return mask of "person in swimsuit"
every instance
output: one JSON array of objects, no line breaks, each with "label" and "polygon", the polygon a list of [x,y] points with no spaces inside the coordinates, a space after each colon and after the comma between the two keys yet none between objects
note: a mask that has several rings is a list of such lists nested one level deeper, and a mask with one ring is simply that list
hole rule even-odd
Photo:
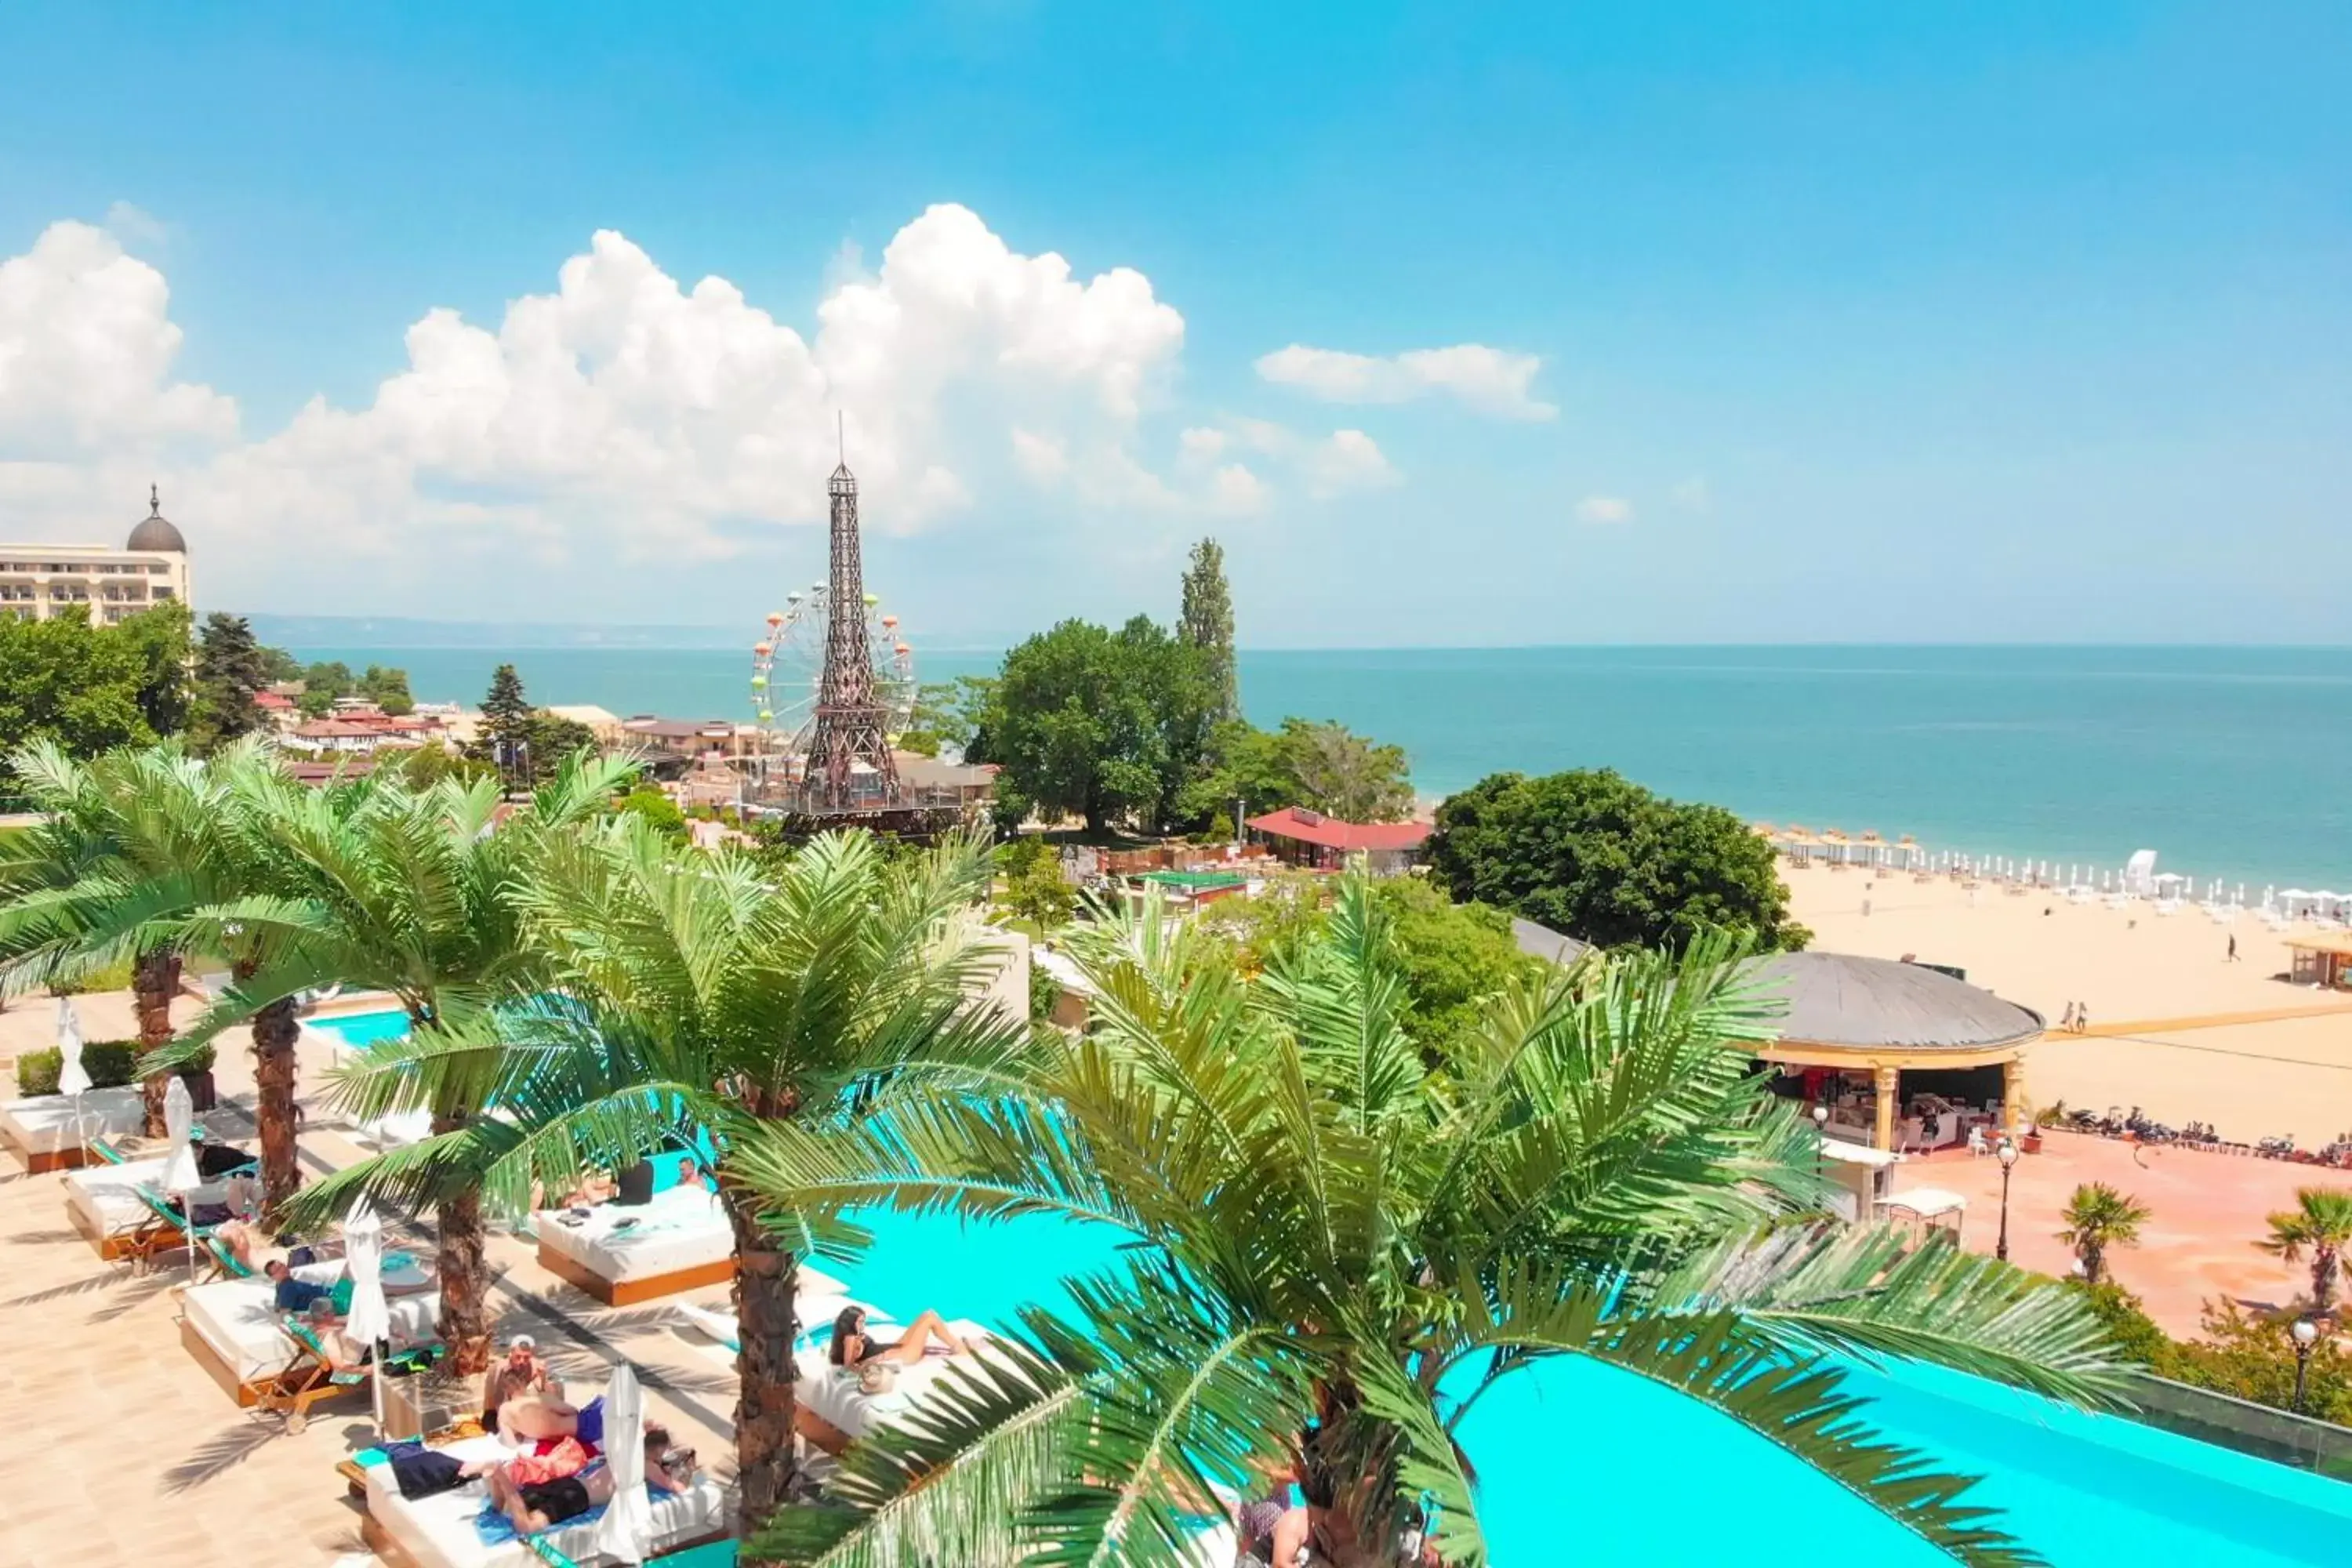
[{"label": "person in swimsuit", "polygon": [[907,1329],[903,1337],[892,1344],[878,1343],[866,1335],[866,1308],[851,1304],[836,1316],[829,1350],[830,1362],[836,1366],[853,1368],[873,1362],[887,1362],[907,1366],[921,1360],[930,1343],[939,1342],[951,1354],[963,1354],[970,1346],[950,1330],[935,1311],[926,1309]]},{"label": "person in swimsuit", "polygon": [[528,1333],[512,1335],[508,1343],[506,1359],[491,1367],[485,1378],[481,1416],[486,1424],[496,1426],[498,1412],[508,1398],[518,1395],[550,1397],[560,1402],[562,1396],[562,1384],[536,1354],[535,1340]]},{"label": "person in swimsuit", "polygon": [[1286,1461],[1267,1468],[1265,1494],[1236,1510],[1236,1568],[1296,1568],[1308,1544],[1309,1521],[1306,1508],[1293,1505],[1291,1494],[1296,1468]]},{"label": "person in swimsuit", "polygon": [[[535,1534],[611,1501],[615,1489],[609,1465],[599,1465],[583,1473],[538,1483],[516,1483],[504,1467],[489,1470],[488,1482],[491,1501],[502,1510],[520,1534]],[[673,1469],[668,1464],[671,1440],[665,1427],[651,1424],[645,1430],[645,1471],[647,1483],[662,1493],[676,1495],[689,1490],[695,1471],[690,1461]]]},{"label": "person in swimsuit", "polygon": [[603,1432],[603,1400],[601,1395],[582,1407],[572,1407],[556,1395],[522,1394],[512,1385],[518,1380],[509,1373],[509,1383],[498,1407],[496,1428],[501,1438],[519,1444],[541,1442],[576,1436],[584,1444],[601,1446]]}]

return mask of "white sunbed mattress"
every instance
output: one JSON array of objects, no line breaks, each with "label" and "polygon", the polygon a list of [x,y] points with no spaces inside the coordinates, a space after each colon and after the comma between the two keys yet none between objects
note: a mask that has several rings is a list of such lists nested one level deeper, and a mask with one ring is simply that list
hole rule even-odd
[{"label": "white sunbed mattress", "polygon": [[[285,1332],[274,1303],[274,1285],[265,1278],[215,1281],[186,1289],[182,1301],[188,1322],[240,1384],[251,1382],[281,1373],[295,1358],[296,1344]],[[438,1313],[438,1292],[389,1297],[388,1301],[395,1340],[412,1342],[431,1341]],[[315,1284],[331,1284],[343,1276],[344,1261],[333,1259],[294,1268],[294,1277]]]},{"label": "white sunbed mattress", "polygon": [[[372,1518],[423,1568],[541,1568],[541,1560],[519,1541],[491,1546],[482,1542],[474,1521],[487,1500],[487,1483],[477,1479],[451,1491],[415,1500],[401,1498],[389,1466],[373,1466],[367,1469],[367,1506]],[[651,1509],[656,1552],[719,1531],[725,1521],[725,1502],[721,1489],[706,1474],[684,1495],[656,1495]],[[593,1520],[558,1526],[541,1537],[583,1568],[614,1562],[595,1550]],[[463,1440],[438,1449],[462,1461],[510,1458],[514,1451],[488,1436]]]},{"label": "white sunbed mattress", "polygon": [[576,1223],[565,1223],[565,1211],[541,1211],[534,1216],[534,1230],[543,1246],[606,1281],[617,1282],[649,1279],[708,1266],[731,1257],[734,1241],[731,1225],[717,1195],[698,1185],[671,1189],[644,1205],[601,1205]]},{"label": "white sunbed mattress", "polygon": [[[28,1154],[55,1152],[77,1145],[84,1132],[76,1131],[77,1108],[73,1097],[54,1095],[11,1101],[0,1106],[0,1133],[14,1147]],[[136,1085],[89,1090],[80,1097],[79,1113],[88,1137],[121,1137],[140,1131],[144,1124],[143,1102]]]},{"label": "white sunbed mattress", "polygon": [[[162,1175],[166,1161],[158,1157],[114,1164],[100,1163],[68,1172],[64,1178],[66,1205],[86,1234],[106,1237],[135,1230],[147,1221],[152,1212],[137,1195],[139,1187],[151,1186]],[[188,1192],[186,1198],[199,1205],[224,1202],[226,1182],[202,1185]]]}]

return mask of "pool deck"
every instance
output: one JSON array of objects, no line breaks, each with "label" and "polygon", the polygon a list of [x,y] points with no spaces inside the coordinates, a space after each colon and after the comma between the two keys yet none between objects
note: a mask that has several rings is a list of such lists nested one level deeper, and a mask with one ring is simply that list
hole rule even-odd
[{"label": "pool deck", "polygon": [[[279,1416],[236,1409],[180,1345],[175,1297],[185,1266],[135,1277],[126,1266],[101,1262],[65,1219],[61,1174],[29,1175],[0,1154],[0,1562],[58,1565],[172,1563],[176,1568],[243,1568],[375,1563],[361,1541],[362,1514],[333,1467],[373,1434],[364,1401],[322,1405],[305,1432],[290,1436]],[[530,1331],[574,1390],[601,1385],[613,1361],[626,1356],[646,1378],[650,1414],[665,1421],[723,1482],[731,1479],[735,1380],[668,1327],[668,1302],[609,1310],[538,1268],[529,1240],[502,1235],[491,1240],[499,1332]],[[224,1110],[207,1120],[249,1145],[250,1065],[240,1030],[225,1038],[215,1072]],[[53,1043],[54,1007],[47,999],[23,998],[0,1010],[0,1060]],[[352,1163],[365,1152],[314,1106],[299,1143],[304,1163],[313,1173]],[[119,1038],[136,1031],[127,994],[78,998],[87,1038]],[[300,1068],[314,1089],[326,1055],[306,1044]],[[193,1019],[200,1005],[184,998],[174,1019]],[[691,1300],[723,1302],[724,1289],[698,1291]]]}]

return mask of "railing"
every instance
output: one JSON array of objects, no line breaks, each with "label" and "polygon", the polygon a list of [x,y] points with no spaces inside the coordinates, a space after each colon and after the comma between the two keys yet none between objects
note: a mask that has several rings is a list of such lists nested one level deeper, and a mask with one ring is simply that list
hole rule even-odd
[{"label": "railing", "polygon": [[2201,1388],[2144,1373],[2133,1392],[2137,1418],[2150,1426],[2256,1457],[2344,1480],[2352,1480],[2352,1429]]}]

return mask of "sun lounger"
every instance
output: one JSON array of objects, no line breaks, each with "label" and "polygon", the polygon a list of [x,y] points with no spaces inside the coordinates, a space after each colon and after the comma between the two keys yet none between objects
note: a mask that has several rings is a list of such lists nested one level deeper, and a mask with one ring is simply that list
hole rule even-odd
[{"label": "sun lounger", "polygon": [[[261,1401],[268,1386],[300,1360],[298,1345],[282,1328],[282,1317],[274,1305],[274,1286],[266,1277],[226,1279],[193,1286],[183,1294],[182,1340],[184,1348],[240,1406],[250,1407]],[[393,1296],[388,1300],[395,1338],[410,1342],[430,1340],[438,1313],[438,1292]],[[331,1284],[343,1276],[344,1261],[333,1259],[295,1268],[294,1277],[316,1284]]]},{"label": "sun lounger", "polygon": [[642,1205],[603,1205],[586,1212],[550,1210],[533,1215],[541,1266],[608,1305],[621,1306],[730,1280],[734,1271],[733,1228],[719,1199],[698,1184],[669,1190]]},{"label": "sun lounger", "polygon": [[[412,1563],[416,1568],[542,1568],[547,1561],[526,1541],[509,1541],[494,1546],[485,1543],[475,1523],[487,1500],[487,1482],[473,1480],[454,1490],[418,1500],[403,1499],[388,1466],[370,1467],[366,1478],[367,1517],[362,1529],[367,1545],[388,1562]],[[655,1494],[651,1501],[654,1551],[662,1553],[723,1538],[727,1523],[722,1489],[706,1474],[684,1495]],[[534,1539],[582,1568],[605,1568],[613,1560],[596,1551],[593,1517],[562,1524]],[[513,1452],[490,1436],[443,1445],[442,1451],[463,1462],[512,1458]]]},{"label": "sun lounger", "polygon": [[[285,1415],[288,1433],[299,1435],[305,1427],[311,1405],[347,1394],[366,1392],[376,1369],[372,1365],[337,1368],[323,1341],[307,1322],[292,1316],[281,1316],[278,1326],[296,1347],[293,1358],[286,1369],[259,1390],[256,1407]],[[411,1367],[428,1365],[439,1355],[438,1346],[396,1351],[388,1358],[392,1363]]]},{"label": "sun lounger", "polygon": [[79,1119],[74,1096],[53,1095],[0,1103],[0,1138],[33,1174],[85,1164],[83,1140],[126,1136],[140,1131],[145,1121],[140,1089],[136,1085],[89,1090],[80,1097]]},{"label": "sun lounger", "polygon": [[[100,1160],[64,1175],[64,1200],[69,1223],[89,1240],[102,1258],[112,1259],[166,1250],[178,1247],[182,1216],[177,1205],[154,1194],[153,1184],[162,1177],[165,1162],[161,1156],[125,1161],[108,1142],[92,1146]],[[225,1179],[194,1188],[191,1195],[198,1205],[223,1202]]]},{"label": "sun lounger", "polygon": [[[796,1418],[804,1436],[829,1452],[837,1453],[849,1442],[907,1411],[958,1359],[945,1354],[928,1354],[917,1363],[899,1368],[895,1387],[886,1393],[866,1392],[857,1369],[832,1365],[827,1346],[813,1346],[797,1354]],[[986,1354],[985,1342],[993,1336],[985,1326],[966,1319],[947,1324],[957,1336],[973,1344],[973,1354]]]}]

